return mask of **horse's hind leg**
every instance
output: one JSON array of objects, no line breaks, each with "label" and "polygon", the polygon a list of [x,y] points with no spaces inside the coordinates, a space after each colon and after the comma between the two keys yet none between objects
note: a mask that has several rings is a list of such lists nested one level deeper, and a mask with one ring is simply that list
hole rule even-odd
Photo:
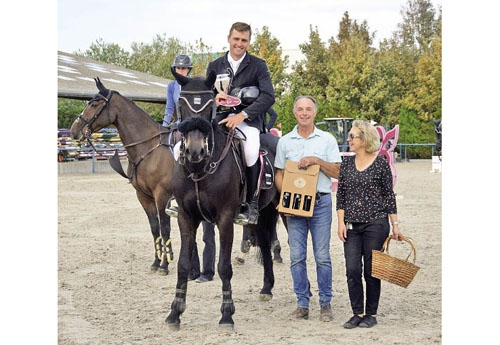
[{"label": "horse's hind leg", "polygon": [[272,237],[272,242],[271,247],[273,254],[273,261],[277,263],[282,263],[283,261],[282,257],[281,256],[281,248],[279,240],[277,236],[277,227],[278,227],[277,223],[273,226]]},{"label": "horse's hind leg", "polygon": [[263,263],[264,273],[263,286],[260,292],[259,299],[265,301],[271,300],[273,296],[272,291],[275,281],[273,269],[273,262],[271,252],[271,246],[273,235],[273,231],[276,232],[276,226],[278,218],[278,214],[272,204],[269,204],[262,210],[259,218],[259,222],[255,229],[257,238],[257,242],[260,248]]}]

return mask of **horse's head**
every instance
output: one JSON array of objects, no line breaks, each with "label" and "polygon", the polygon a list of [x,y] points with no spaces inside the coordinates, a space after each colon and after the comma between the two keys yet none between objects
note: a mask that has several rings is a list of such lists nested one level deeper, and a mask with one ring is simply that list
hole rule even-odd
[{"label": "horse's head", "polygon": [[209,142],[209,137],[213,138],[213,132],[211,123],[199,116],[193,116],[183,121],[178,125],[178,129],[181,133],[182,137],[182,141],[180,149],[180,163],[184,164],[186,159],[190,163],[200,163],[211,156],[211,152]]},{"label": "horse's head", "polygon": [[[83,136],[89,138],[91,134],[109,125],[114,121],[111,117],[107,108],[108,103],[112,96],[114,91],[107,89],[102,83],[98,77],[96,76],[95,81],[99,91],[87,104],[85,108],[72,125],[70,131],[72,138],[79,139]],[[107,116],[100,116],[104,113],[107,113]]]},{"label": "horse's head", "polygon": [[441,152],[442,150],[442,120],[436,121],[433,120],[433,122],[435,126],[436,141],[436,145],[435,147],[437,152]]},{"label": "horse's head", "polygon": [[211,122],[215,118],[216,112],[216,105],[214,99],[213,87],[216,77],[215,72],[211,72],[208,78],[200,77],[195,77],[189,78],[179,74],[172,67],[171,71],[175,78],[181,86],[181,91],[179,99],[176,105],[177,109],[177,114],[181,121],[178,128],[182,136],[182,141],[180,149],[180,163],[184,164],[186,161],[190,163],[199,163],[211,156],[209,141],[211,137],[213,145],[213,134]]},{"label": "horse's head", "polygon": [[215,117],[216,111],[216,107],[214,99],[213,86],[217,75],[212,71],[208,77],[209,78],[199,77],[195,77],[189,78],[179,74],[172,68],[172,73],[181,86],[181,91],[179,99],[176,105],[178,117],[182,121],[193,116],[200,116],[210,121]]}]

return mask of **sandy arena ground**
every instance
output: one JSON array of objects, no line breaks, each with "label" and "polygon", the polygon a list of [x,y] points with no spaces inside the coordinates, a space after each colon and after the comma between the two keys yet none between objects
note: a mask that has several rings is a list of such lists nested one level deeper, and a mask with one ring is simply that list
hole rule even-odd
[{"label": "sandy arena ground", "polygon": [[[263,274],[262,267],[255,261],[254,248],[249,252],[245,265],[233,265],[233,296],[236,306],[234,332],[219,331],[221,296],[221,282],[216,274],[214,281],[202,284],[193,282],[188,284],[187,307],[181,318],[181,330],[176,332],[168,329],[164,321],[169,312],[174,293],[176,278],[176,261],[170,266],[171,272],[167,277],[151,273],[149,268],[153,260],[153,242],[146,216],[135,195],[135,191],[128,181],[115,173],[103,174],[59,175],[58,180],[58,337],[60,345],[93,344],[97,345],[120,344],[148,345],[167,344],[309,344],[313,345],[334,344],[364,345],[369,344],[442,344],[442,292],[441,173],[431,173],[431,160],[415,161],[397,164],[398,178],[396,185],[400,227],[404,234],[413,238],[417,248],[417,264],[421,269],[407,289],[383,281],[377,326],[370,329],[345,329],[341,326],[351,315],[346,282],[342,245],[336,234],[336,214],[332,224],[331,250],[333,269],[333,301],[334,321],[329,323],[319,322],[319,310],[314,261],[311,248],[309,252],[308,269],[314,295],[311,300],[309,320],[290,320],[288,316],[296,307],[289,267],[289,253],[286,230],[280,222],[279,235],[284,263],[274,265],[276,281],[271,302],[262,302],[258,300]],[[405,258],[410,246],[402,242],[391,241],[391,254]],[[173,221],[172,237],[175,255],[180,246],[177,222]],[[233,257],[238,255],[242,228],[235,225],[235,242],[233,248]],[[200,230],[197,242],[202,243]]]}]

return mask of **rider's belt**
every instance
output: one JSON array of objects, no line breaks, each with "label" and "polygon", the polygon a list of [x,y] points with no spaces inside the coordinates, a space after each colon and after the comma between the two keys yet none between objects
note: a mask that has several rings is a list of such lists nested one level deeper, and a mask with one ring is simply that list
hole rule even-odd
[{"label": "rider's belt", "polygon": [[317,192],[316,195],[316,199],[320,199],[321,197],[326,195],[331,193],[327,193]]}]

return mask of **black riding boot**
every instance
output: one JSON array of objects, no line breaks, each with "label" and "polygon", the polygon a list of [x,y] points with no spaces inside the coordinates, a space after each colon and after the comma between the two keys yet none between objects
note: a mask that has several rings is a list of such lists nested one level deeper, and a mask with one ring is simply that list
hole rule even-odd
[{"label": "black riding boot", "polygon": [[247,190],[246,201],[248,205],[246,211],[241,213],[236,217],[235,222],[237,224],[243,225],[250,224],[257,224],[258,220],[258,207],[259,193],[256,193],[257,185],[260,171],[260,167],[258,161],[252,166],[246,168],[246,176]]}]

